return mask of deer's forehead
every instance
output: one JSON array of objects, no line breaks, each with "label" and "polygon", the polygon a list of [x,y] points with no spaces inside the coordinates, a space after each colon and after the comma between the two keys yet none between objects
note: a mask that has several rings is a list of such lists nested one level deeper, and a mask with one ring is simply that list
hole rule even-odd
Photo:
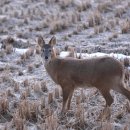
[{"label": "deer's forehead", "polygon": [[51,45],[47,44],[45,44],[44,47],[44,49],[50,49],[51,47]]}]

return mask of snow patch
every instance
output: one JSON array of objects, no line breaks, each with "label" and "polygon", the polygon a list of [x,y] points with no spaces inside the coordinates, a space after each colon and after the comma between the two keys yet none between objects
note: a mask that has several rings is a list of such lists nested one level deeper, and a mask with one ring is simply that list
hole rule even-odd
[{"label": "snow patch", "polygon": [[60,53],[60,57],[63,58],[68,57],[70,53],[71,52],[63,51]]},{"label": "snow patch", "polygon": [[27,52],[29,50],[27,49],[14,48],[14,52],[18,53],[16,54],[21,54],[21,55]]},{"label": "snow patch", "polygon": [[[110,54],[98,52],[96,53],[89,54],[87,53],[80,53],[82,54],[78,53],[77,54],[78,57],[80,54],[83,59],[94,57],[108,56],[113,57],[117,59],[119,59],[130,58],[130,56],[124,55],[125,54],[115,53],[110,53]],[[62,51],[60,54],[61,59],[62,58],[65,58],[69,56],[70,52],[66,51]]]}]

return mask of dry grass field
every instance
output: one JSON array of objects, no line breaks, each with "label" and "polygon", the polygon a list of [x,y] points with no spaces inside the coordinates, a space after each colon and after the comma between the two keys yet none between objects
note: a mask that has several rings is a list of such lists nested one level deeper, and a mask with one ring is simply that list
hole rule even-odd
[{"label": "dry grass field", "polygon": [[[66,50],[69,46],[75,48],[75,51],[90,54],[100,52],[109,54],[110,53],[122,54],[126,56],[130,56],[130,0],[0,0],[0,47],[1,45],[0,54],[0,130],[130,130],[130,102],[122,95],[113,91],[110,91],[114,99],[114,102],[109,110],[103,111],[105,107],[105,101],[99,91],[94,88],[92,89],[77,89],[74,93],[71,104],[71,109],[65,115],[61,115],[62,101],[62,93],[61,88],[52,81],[46,72],[40,56],[40,49],[37,43],[37,39],[40,34],[44,37],[46,42],[54,35],[57,39],[57,43],[56,48],[59,53]],[[130,90],[130,84],[129,73],[130,69],[129,58],[121,58],[120,60],[125,67],[125,84],[127,89]]]}]

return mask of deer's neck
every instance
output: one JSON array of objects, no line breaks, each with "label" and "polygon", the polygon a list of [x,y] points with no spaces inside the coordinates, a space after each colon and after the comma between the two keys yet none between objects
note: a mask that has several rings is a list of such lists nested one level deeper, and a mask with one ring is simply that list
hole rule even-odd
[{"label": "deer's neck", "polygon": [[51,59],[48,63],[47,61],[44,65],[46,70],[49,75],[53,80],[54,82],[58,84],[56,72],[56,58],[53,59]]},{"label": "deer's neck", "polygon": [[48,72],[51,68],[52,66],[53,68],[53,63],[55,60],[55,58],[51,59],[51,60],[44,63],[45,68]]},{"label": "deer's neck", "polygon": [[45,68],[47,72],[53,80],[57,83],[56,72],[55,74],[56,68],[56,60],[57,58],[56,53],[54,48],[51,56],[51,60],[49,61],[44,63]]}]

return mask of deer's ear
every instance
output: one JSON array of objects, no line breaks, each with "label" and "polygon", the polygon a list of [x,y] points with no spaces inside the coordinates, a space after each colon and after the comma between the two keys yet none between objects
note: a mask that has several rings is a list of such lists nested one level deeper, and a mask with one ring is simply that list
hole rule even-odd
[{"label": "deer's ear", "polygon": [[53,46],[56,44],[56,37],[54,35],[49,42],[50,45]]},{"label": "deer's ear", "polygon": [[38,43],[41,48],[43,48],[43,47],[45,44],[45,42],[42,36],[39,36],[38,39]]}]

